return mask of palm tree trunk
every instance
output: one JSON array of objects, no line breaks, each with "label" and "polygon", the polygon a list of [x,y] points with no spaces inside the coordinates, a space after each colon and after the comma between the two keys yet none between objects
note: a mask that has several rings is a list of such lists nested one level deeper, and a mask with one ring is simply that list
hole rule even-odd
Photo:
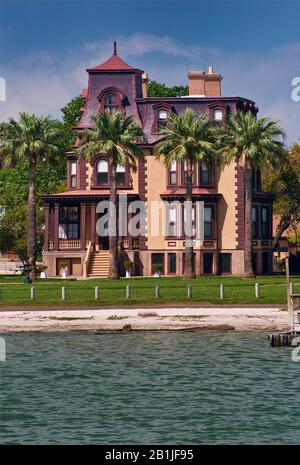
[{"label": "palm tree trunk", "polygon": [[245,195],[245,238],[244,261],[244,273],[245,277],[250,278],[254,277],[253,267],[252,262],[252,168],[251,164],[245,162],[244,173]]},{"label": "palm tree trunk", "polygon": [[30,276],[31,280],[35,280],[36,276],[36,234],[37,236],[36,228],[37,230],[36,221],[36,156],[33,154],[31,154],[29,160],[29,184],[28,207],[28,223],[27,244],[27,248],[28,264],[31,268]]},{"label": "palm tree trunk", "polygon": [[[186,231],[185,238],[185,266],[184,277],[188,279],[196,277],[193,269],[193,249],[192,226],[192,212],[189,208],[186,214],[185,227]],[[191,158],[187,158],[187,165],[186,188],[186,201],[192,205],[192,179],[193,175],[192,168],[192,163],[190,159]]]},{"label": "palm tree trunk", "polygon": [[116,168],[112,162],[110,168],[110,199],[111,203],[114,208],[110,208],[109,213],[109,279],[119,279],[118,266],[118,252],[117,245],[118,247],[117,224],[117,213],[116,215],[117,207],[117,200],[116,177]]}]

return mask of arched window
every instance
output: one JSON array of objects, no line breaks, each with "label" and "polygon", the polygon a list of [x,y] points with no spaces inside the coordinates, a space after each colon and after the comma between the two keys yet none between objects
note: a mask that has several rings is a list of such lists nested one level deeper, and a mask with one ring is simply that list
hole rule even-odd
[{"label": "arched window", "polygon": [[107,111],[112,112],[118,110],[120,105],[119,97],[118,97],[117,93],[113,92],[108,92],[104,97],[104,110]]},{"label": "arched window", "polygon": [[99,160],[97,163],[97,184],[100,185],[108,185],[108,164],[106,160]]},{"label": "arched window", "polygon": [[166,126],[167,122],[168,114],[166,110],[159,110],[158,112],[157,119],[158,125],[158,129],[163,128]]},{"label": "arched window", "polygon": [[223,114],[222,110],[218,109],[217,109],[213,111],[213,120],[216,122],[222,122],[223,118]]},{"label": "arched window", "polygon": [[125,165],[118,165],[116,170],[117,178],[117,184],[120,185],[125,185]]}]

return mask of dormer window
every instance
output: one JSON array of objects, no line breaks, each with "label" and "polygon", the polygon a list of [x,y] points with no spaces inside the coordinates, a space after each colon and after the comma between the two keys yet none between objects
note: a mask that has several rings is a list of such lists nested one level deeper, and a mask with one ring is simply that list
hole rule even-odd
[{"label": "dormer window", "polygon": [[169,172],[169,185],[177,185],[177,162],[175,161],[173,161],[170,167]]},{"label": "dormer window", "polygon": [[158,113],[158,119],[157,117],[158,125],[158,129],[161,129],[165,127],[167,123],[168,114],[166,110],[159,110]]},{"label": "dormer window", "polygon": [[104,185],[108,185],[108,162],[105,160],[99,160],[97,163],[97,183],[99,186]]},{"label": "dormer window", "polygon": [[117,178],[117,184],[120,185],[125,185],[125,165],[118,165],[116,170]]},{"label": "dormer window", "polygon": [[116,111],[119,109],[120,105],[120,101],[118,95],[114,92],[108,92],[108,93],[104,95],[104,110],[107,111],[111,112]]},{"label": "dormer window", "polygon": [[217,109],[213,111],[213,118],[214,122],[217,122],[218,123],[222,122],[223,118],[223,111],[219,109]]},{"label": "dormer window", "polygon": [[76,188],[77,186],[77,162],[75,161],[71,161],[70,166],[70,187],[72,188]]},{"label": "dormer window", "polygon": [[168,103],[164,102],[160,102],[152,106],[153,110],[153,122],[151,132],[152,130],[152,134],[158,134],[160,130],[166,127],[168,120],[168,116],[175,111],[174,107]]}]

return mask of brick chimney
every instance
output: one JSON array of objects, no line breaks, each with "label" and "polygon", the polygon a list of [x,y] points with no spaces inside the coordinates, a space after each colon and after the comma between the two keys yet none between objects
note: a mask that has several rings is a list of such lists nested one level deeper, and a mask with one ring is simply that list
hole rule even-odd
[{"label": "brick chimney", "polygon": [[222,76],[214,73],[212,66],[209,66],[207,73],[203,71],[191,71],[188,73],[189,83],[189,96],[214,97],[221,97],[221,84]]},{"label": "brick chimney", "polygon": [[148,80],[149,82],[148,74],[144,72],[142,75],[142,94],[143,98],[149,97],[148,96]]}]

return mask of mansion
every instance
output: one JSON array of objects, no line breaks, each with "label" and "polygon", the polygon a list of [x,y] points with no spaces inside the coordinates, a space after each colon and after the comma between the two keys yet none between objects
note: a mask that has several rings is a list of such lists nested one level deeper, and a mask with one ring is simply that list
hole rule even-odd
[{"label": "mansion", "polygon": [[[81,92],[84,102],[79,123],[74,129],[75,133],[91,126],[91,116],[107,110],[117,109],[132,117],[143,129],[146,140],[142,145],[144,158],[138,161],[138,170],[131,173],[128,166],[119,166],[117,170],[118,198],[126,196],[128,204],[137,200],[145,201],[146,208],[146,226],[151,224],[150,207],[151,202],[167,201],[182,204],[185,200],[185,163],[174,163],[169,169],[155,155],[155,145],[160,139],[159,130],[165,123],[169,113],[181,114],[186,108],[192,108],[197,115],[208,114],[212,121],[221,124],[227,114],[240,110],[249,110],[256,114],[258,110],[254,102],[241,96],[225,97],[221,95],[221,75],[215,74],[211,65],[207,71],[192,71],[188,73],[189,95],[182,97],[148,97],[148,74],[127,64],[118,56],[115,48],[113,55],[105,62],[88,70],[88,87]],[[101,153],[90,163],[83,161],[73,151],[66,153],[68,184],[66,192],[44,196],[45,212],[44,262],[47,267],[47,275],[51,277],[58,276],[64,268],[68,275],[76,277],[108,276],[108,236],[98,235],[96,226],[101,214],[97,208],[98,202],[110,199],[109,159]],[[196,275],[242,275],[244,271],[244,186],[243,169],[235,162],[223,168],[212,163],[200,162],[194,166],[193,187],[193,201],[204,201],[204,236],[202,241],[194,246],[194,266]],[[130,259],[134,264],[134,275],[151,276],[153,264],[162,264],[162,275],[183,275],[185,242],[184,236],[179,237],[171,227],[167,233],[152,235],[146,229],[146,234],[133,237],[129,234],[118,236],[118,243],[120,274],[124,274],[123,262]],[[260,172],[254,171],[253,176],[253,264],[256,274],[270,273],[272,268],[272,196],[261,191]],[[173,222],[177,211],[166,210],[161,213],[159,221]],[[78,137],[75,147],[80,143]]]}]

